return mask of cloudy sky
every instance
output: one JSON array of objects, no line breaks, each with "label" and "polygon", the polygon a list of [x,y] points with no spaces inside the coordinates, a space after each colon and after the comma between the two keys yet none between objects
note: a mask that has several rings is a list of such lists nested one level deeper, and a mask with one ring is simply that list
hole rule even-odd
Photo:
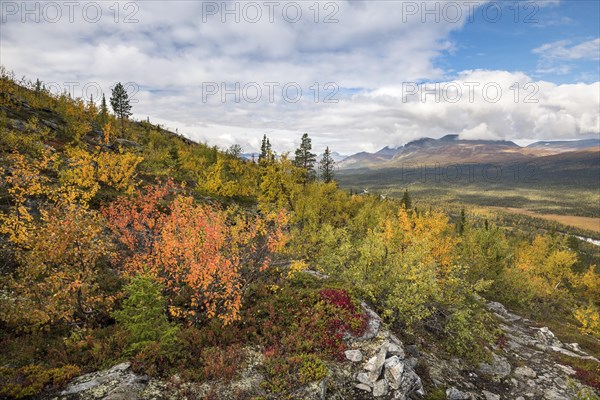
[{"label": "cloudy sky", "polygon": [[40,78],[54,91],[68,90],[76,97],[98,96],[99,89],[109,94],[111,86],[118,81],[128,84],[135,118],[161,123],[194,139],[223,147],[239,142],[246,151],[256,150],[264,132],[270,137],[276,151],[292,151],[304,131],[309,133],[318,152],[326,146],[345,154],[401,145],[419,137],[457,133],[466,138],[510,139],[523,144],[538,139],[570,139],[600,136],[600,8],[598,0],[494,1],[475,0],[443,1],[346,0],[342,1],[165,1],[29,2],[1,0],[0,63],[20,77]]}]

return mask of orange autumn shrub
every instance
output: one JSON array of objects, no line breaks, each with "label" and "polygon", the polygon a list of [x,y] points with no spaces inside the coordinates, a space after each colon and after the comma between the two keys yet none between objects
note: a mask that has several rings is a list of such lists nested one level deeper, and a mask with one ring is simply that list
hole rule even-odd
[{"label": "orange autumn shrub", "polygon": [[230,212],[217,207],[197,204],[191,197],[176,193],[176,187],[171,181],[164,185],[148,188],[145,192],[139,191],[135,197],[118,199],[104,210],[110,228],[122,245],[122,266],[124,274],[135,274],[143,272],[152,276],[164,286],[170,315],[198,325],[203,318],[218,318],[226,324],[238,319],[245,286],[270,264],[270,254],[280,249],[285,242],[284,226],[286,222],[285,213],[251,217],[239,212]]}]

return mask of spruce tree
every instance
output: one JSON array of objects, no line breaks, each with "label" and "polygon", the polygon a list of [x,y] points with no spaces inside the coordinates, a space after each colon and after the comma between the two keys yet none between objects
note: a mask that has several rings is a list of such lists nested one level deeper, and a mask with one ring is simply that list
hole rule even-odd
[{"label": "spruce tree", "polygon": [[[107,119],[108,117],[108,110],[105,96],[103,93],[102,98],[100,112],[100,114],[103,119]],[[104,122],[106,122],[105,120]]]},{"label": "spruce tree", "polygon": [[310,180],[314,179],[316,174],[314,166],[316,162],[316,154],[311,152],[312,148],[311,140],[307,133],[303,134],[300,147],[295,151],[295,155],[294,164],[296,167],[304,169],[307,177]]},{"label": "spruce tree", "polygon": [[119,81],[112,91],[112,95],[110,101],[113,109],[117,117],[121,120],[122,134],[126,133],[125,132],[125,126],[124,122],[131,114],[131,107],[128,95],[123,85]]},{"label": "spruce tree", "polygon": [[320,170],[322,179],[325,183],[329,183],[333,181],[334,175],[333,169],[334,169],[335,162],[332,157],[328,146],[326,149],[320,162],[319,169]]},{"label": "spruce tree", "polygon": [[103,93],[100,108],[98,115],[98,123],[103,130],[105,126],[108,122],[109,117],[109,113],[106,101],[105,96]]},{"label": "spruce tree", "polygon": [[265,133],[261,145],[261,151],[259,155],[259,163],[264,160],[267,161],[271,161],[273,158],[270,142]]},{"label": "spruce tree", "polygon": [[409,194],[407,189],[406,189],[402,198],[401,201],[402,206],[406,209],[410,209],[412,206],[412,202]]},{"label": "spruce tree", "polygon": [[38,96],[42,91],[42,83],[39,79],[36,79],[35,88],[35,92]]},{"label": "spruce tree", "polygon": [[461,235],[463,235],[465,229],[466,221],[465,210],[466,209],[462,208],[460,213],[460,217],[458,227],[458,233]]},{"label": "spruce tree", "polygon": [[162,294],[163,286],[149,276],[137,275],[132,278],[130,283],[123,288],[128,297],[123,302],[123,309],[112,313],[118,324],[123,326],[128,332],[129,345],[127,351],[133,354],[143,349],[147,346],[156,343],[165,348],[175,343],[178,326],[168,321],[164,311],[166,301]]}]

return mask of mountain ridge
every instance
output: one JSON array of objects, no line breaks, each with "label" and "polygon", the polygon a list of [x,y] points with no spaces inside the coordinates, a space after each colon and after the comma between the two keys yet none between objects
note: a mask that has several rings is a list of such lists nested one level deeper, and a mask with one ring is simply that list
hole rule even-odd
[{"label": "mountain ridge", "polygon": [[449,134],[437,139],[426,137],[411,141],[402,146],[394,148],[386,146],[374,153],[360,152],[349,156],[338,162],[339,169],[351,169],[370,168],[375,169],[400,167],[404,164],[411,163],[432,163],[449,164],[471,162],[482,163],[497,162],[501,163],[510,162],[525,162],[535,160],[540,157],[593,149],[600,147],[600,139],[585,139],[570,141],[539,141],[526,146],[520,146],[513,141],[501,140],[469,139],[460,139],[459,135]]}]

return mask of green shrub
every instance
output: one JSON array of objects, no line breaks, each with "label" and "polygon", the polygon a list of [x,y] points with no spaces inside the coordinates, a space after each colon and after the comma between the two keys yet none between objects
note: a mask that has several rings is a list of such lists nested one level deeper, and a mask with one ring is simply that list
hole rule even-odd
[{"label": "green shrub", "polygon": [[299,378],[300,382],[304,384],[324,379],[328,374],[328,369],[325,363],[321,359],[314,355],[300,355],[300,361]]},{"label": "green shrub", "polygon": [[21,398],[38,395],[46,385],[51,385],[55,387],[59,387],[65,384],[80,373],[80,369],[76,366],[72,365],[68,365],[58,368],[47,368],[36,364],[32,364],[21,368],[15,369],[0,367],[0,395],[16,398]]},{"label": "green shrub", "polygon": [[285,398],[289,394],[302,385],[312,382],[322,380],[327,376],[329,372],[325,364],[321,359],[314,355],[306,354],[300,354],[300,355],[288,357],[271,357],[267,358],[264,364],[266,378],[262,385],[269,393]]},{"label": "green shrub", "polygon": [[163,348],[168,348],[176,342],[176,337],[179,327],[169,322],[166,316],[164,308],[166,303],[161,292],[162,286],[151,278],[146,276],[135,276],[124,289],[127,296],[123,303],[123,309],[113,313],[117,322],[125,327],[129,334],[129,344],[127,351],[131,354],[139,352],[147,346],[157,343]]},{"label": "green shrub", "polygon": [[490,356],[489,351],[485,348],[486,344],[493,342],[496,337],[495,332],[493,328],[494,324],[491,316],[483,310],[477,307],[466,308],[466,307],[454,311],[447,322],[444,330],[447,337],[444,342],[446,347],[451,353],[465,358],[474,363],[487,360]]}]

